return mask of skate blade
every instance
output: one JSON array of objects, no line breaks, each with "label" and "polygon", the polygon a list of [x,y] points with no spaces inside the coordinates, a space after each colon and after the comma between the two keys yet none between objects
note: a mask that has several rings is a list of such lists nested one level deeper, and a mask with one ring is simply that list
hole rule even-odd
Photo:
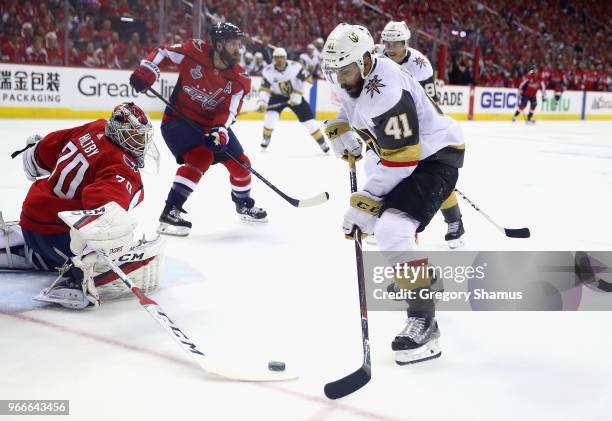
[{"label": "skate blade", "polygon": [[376,235],[369,235],[365,238],[365,242],[370,245],[377,245]]},{"label": "skate blade", "polygon": [[160,223],[157,229],[156,233],[163,235],[178,236],[183,237],[188,235],[191,229],[187,227],[178,227],[170,225],[166,223]]},{"label": "skate blade", "polygon": [[461,238],[457,239],[449,240],[447,241],[448,247],[452,250],[463,248],[465,244],[465,243],[462,236]]},{"label": "skate blade", "polygon": [[239,218],[244,221],[246,222],[263,223],[267,223],[268,221],[267,217],[259,219],[254,218],[250,216],[246,215],[239,214]]},{"label": "skate blade", "polygon": [[395,362],[399,365],[404,365],[413,364],[430,360],[440,357],[442,353],[439,345],[437,339],[429,342],[418,348],[411,350],[395,351]]}]

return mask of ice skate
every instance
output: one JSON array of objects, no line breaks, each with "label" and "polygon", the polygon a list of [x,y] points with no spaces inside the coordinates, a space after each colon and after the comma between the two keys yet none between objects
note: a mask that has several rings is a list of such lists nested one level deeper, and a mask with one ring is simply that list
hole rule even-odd
[{"label": "ice skate", "polygon": [[189,233],[192,226],[192,223],[182,218],[180,213],[185,212],[174,205],[166,204],[166,205],[159,219],[160,224],[157,229],[157,233],[165,235],[182,236],[187,236]]},{"label": "ice skate", "polygon": [[236,205],[236,210],[242,220],[252,222],[267,222],[267,212],[261,208],[254,206],[255,201],[249,197],[242,198],[236,197],[232,192],[232,199]]},{"label": "ice skate", "polygon": [[262,141],[260,145],[263,150],[267,150],[266,149],[270,143],[271,139],[271,136],[263,136]]},{"label": "ice skate", "polygon": [[417,317],[409,315],[406,323],[406,327],[396,336],[392,343],[392,349],[395,354],[395,360],[398,365],[404,365],[416,363],[437,358],[441,356],[441,350],[438,341],[440,333],[435,317]]},{"label": "ice skate", "polygon": [[464,245],[463,236],[465,232],[461,218],[460,220],[453,222],[448,223],[448,229],[445,235],[445,242],[446,240],[450,249],[455,249],[460,247]]}]

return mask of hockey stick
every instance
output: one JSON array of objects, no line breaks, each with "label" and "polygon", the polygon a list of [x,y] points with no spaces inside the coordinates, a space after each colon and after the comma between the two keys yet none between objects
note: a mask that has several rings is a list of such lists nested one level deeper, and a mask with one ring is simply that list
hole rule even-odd
[{"label": "hockey stick", "polygon": [[[356,391],[366,385],[371,380],[371,366],[367,307],[365,287],[365,277],[361,239],[361,231],[357,226],[353,234],[354,236],[356,259],[361,320],[363,355],[363,361],[362,365],[359,369],[345,377],[325,385],[324,390],[325,395],[330,399],[336,399],[344,397]],[[355,161],[355,157],[349,154],[348,157],[349,161],[351,192],[353,193],[357,191],[357,185]]]},{"label": "hockey stick", "polygon": [[[273,109],[288,105],[289,103],[288,101],[284,101],[279,103],[278,103],[267,107],[267,110],[273,110]],[[238,113],[238,115],[241,115],[249,113],[259,112],[259,110],[257,109],[255,110],[243,110]]]},{"label": "hockey stick", "polygon": [[[269,187],[289,203],[295,207],[306,207],[319,205],[325,202],[329,199],[329,193],[325,192],[307,199],[299,200],[291,197],[287,195],[275,186],[256,171],[240,159],[236,157],[228,151],[223,152],[229,157],[258,178]],[[152,88],[147,89],[168,106],[171,110],[177,114],[193,128],[199,131],[202,131],[200,127],[172,104],[168,101],[155,90]]]},{"label": "hockey stick", "polygon": [[483,211],[460,191],[457,189],[454,190],[468,203],[478,212],[484,216],[487,220],[499,230],[507,236],[513,238],[530,238],[530,232],[529,228],[516,228],[518,229],[505,228],[496,223],[492,218]]},{"label": "hockey stick", "polygon": [[229,380],[258,382],[277,381],[283,381],[297,379],[298,377],[287,372],[279,371],[259,370],[251,373],[239,372],[222,364],[213,361],[201,351],[193,341],[189,339],[185,333],[172,321],[164,310],[154,301],[145,295],[113,261],[101,252],[97,250],[97,253],[110,267],[113,271],[139,300],[139,302],[144,308],[167,333],[173,338],[183,351],[189,355],[195,363],[207,373],[222,377]]}]

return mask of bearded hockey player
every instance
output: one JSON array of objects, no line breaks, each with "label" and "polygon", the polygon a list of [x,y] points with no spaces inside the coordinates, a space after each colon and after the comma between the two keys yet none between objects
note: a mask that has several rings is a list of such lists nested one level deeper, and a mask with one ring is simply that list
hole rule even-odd
[{"label": "bearded hockey player", "polygon": [[[373,38],[364,26],[342,23],[335,28],[328,37],[322,52],[323,68],[330,82],[339,92],[341,108],[337,119],[326,121],[326,132],[336,155],[346,157],[349,153],[359,158],[362,150],[361,139],[378,157],[380,162],[366,174],[366,180],[362,190],[352,194],[349,208],[344,216],[343,229],[346,235],[352,235],[356,226],[365,234],[375,234],[381,251],[391,253],[390,265],[401,264],[419,266],[427,263],[426,259],[406,260],[406,253],[417,249],[416,235],[426,227],[441,205],[454,189],[458,176],[458,169],[463,165],[464,141],[459,125],[452,119],[444,115],[413,75],[401,69],[387,57],[372,54]],[[440,334],[436,320],[434,302],[430,299],[417,298],[409,301],[407,325],[391,343],[397,364],[407,364],[439,357],[441,353],[437,340]],[[425,275],[417,279],[397,277],[393,289],[418,291],[430,288],[432,281]]]},{"label": "bearded hockey player", "polygon": [[[41,293],[36,299],[74,309],[96,306],[103,300],[118,298],[131,294],[93,251],[100,251],[119,262],[129,262],[129,266],[121,266],[142,290],[152,292],[158,284],[160,241],[142,242],[132,246],[133,231],[136,224],[127,212],[143,200],[144,194],[139,169],[144,167],[145,155],[157,159],[157,151],[153,142],[153,128],[146,114],[134,103],[124,103],[117,106],[108,120],[100,119],[84,125],[51,133],[44,137],[34,135],[27,139],[26,149],[22,151],[24,170],[27,178],[33,182],[24,201],[19,222],[4,222],[0,216],[0,269],[50,271],[61,267],[60,275],[52,285]],[[66,212],[76,216],[79,222],[69,227],[57,214]]]},{"label": "bearded hockey player", "polygon": [[254,206],[256,202],[250,197],[251,173],[229,157],[225,150],[249,165],[250,161],[230,127],[235,121],[245,96],[251,91],[251,79],[238,64],[244,33],[236,26],[230,23],[221,23],[214,26],[210,33],[211,45],[199,39],[189,39],[182,44],[159,47],[150,53],[130,77],[130,84],[139,92],[146,92],[160,76],[159,66],[170,62],[179,66],[179,78],[170,99],[171,103],[202,129],[198,130],[167,107],[165,111],[161,127],[162,135],[179,166],[159,221],[158,233],[186,237],[193,225],[181,216],[184,204],[210,166],[220,162],[228,169],[231,188],[231,197],[241,218],[250,221],[265,222],[267,214],[263,209]]},{"label": "bearded hockey player", "polygon": [[[432,99],[437,103],[439,99],[435,83],[432,65],[425,55],[413,48],[409,47],[410,31],[405,22],[390,21],[384,28],[381,34],[385,55],[390,58],[414,76]],[[463,244],[462,237],[465,232],[462,220],[462,216],[454,190],[442,204],[440,209],[448,226],[445,239],[452,250]],[[374,153],[366,153],[366,163],[372,160],[378,162]]]},{"label": "bearded hockey player", "polygon": [[282,110],[288,106],[293,111],[324,153],[328,152],[329,148],[308,103],[304,100],[302,90],[306,81],[312,78],[300,63],[287,59],[287,54],[284,48],[276,48],[273,52],[273,63],[266,66],[263,72],[263,82],[260,88],[259,111],[265,113],[263,136],[261,147],[265,149],[269,146],[274,128],[280,117]]}]

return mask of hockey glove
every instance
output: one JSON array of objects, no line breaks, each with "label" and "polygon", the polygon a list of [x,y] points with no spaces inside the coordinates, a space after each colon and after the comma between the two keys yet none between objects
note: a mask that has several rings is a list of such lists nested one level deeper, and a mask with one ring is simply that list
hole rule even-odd
[{"label": "hockey glove", "polygon": [[29,181],[35,181],[37,177],[48,176],[50,173],[39,165],[36,160],[35,153],[36,149],[36,145],[42,138],[40,135],[36,134],[27,138],[26,143],[27,149],[23,152],[22,159],[24,170],[26,177]]},{"label": "hockey glove", "polygon": [[268,103],[260,99],[257,103],[258,108],[255,110],[260,113],[267,113]]},{"label": "hockey glove", "polygon": [[347,121],[338,119],[324,121],[325,129],[325,133],[329,140],[336,156],[345,160],[347,160],[349,154],[355,156],[357,160],[361,159],[362,149],[362,145],[355,135]]},{"label": "hockey glove", "polygon": [[297,106],[301,104],[303,99],[303,98],[301,94],[297,92],[294,92],[290,95],[289,100],[289,105],[292,106]]},{"label": "hockey glove", "polygon": [[227,129],[223,126],[214,126],[205,136],[205,146],[217,153],[226,151],[227,146],[229,141],[229,137]]},{"label": "hockey glove", "polygon": [[71,242],[70,249],[77,256],[87,254],[93,251],[100,252],[112,259],[120,256],[131,248],[133,236],[133,232],[137,224],[136,220],[124,209],[115,202],[110,202],[97,209],[68,211],[59,212],[58,216],[71,228],[70,233]]},{"label": "hockey glove", "polygon": [[136,68],[130,77],[129,81],[131,86],[138,92],[144,92],[148,90],[155,82],[159,78],[160,74],[160,70],[158,66],[151,62],[146,60],[142,60],[140,65]]},{"label": "hockey glove", "polygon": [[374,230],[380,209],[383,203],[381,198],[372,195],[365,191],[357,191],[351,195],[350,202],[351,206],[345,214],[342,227],[347,239],[353,239],[354,228],[358,226],[362,233],[371,235],[374,234]]}]

